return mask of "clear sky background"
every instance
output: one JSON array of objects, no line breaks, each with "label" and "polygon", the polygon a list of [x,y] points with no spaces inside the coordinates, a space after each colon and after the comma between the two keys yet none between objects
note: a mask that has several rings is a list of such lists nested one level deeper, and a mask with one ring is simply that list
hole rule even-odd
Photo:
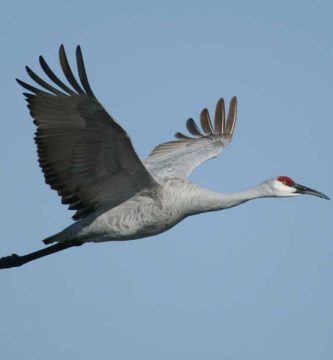
[{"label": "clear sky background", "polygon": [[[1,202],[0,255],[31,252],[42,247],[41,240],[71,223],[71,214],[45,184],[37,162],[33,138],[34,128],[15,78],[28,79],[23,66],[28,65],[39,72],[38,57],[42,53],[50,65],[59,72],[57,53],[60,44],[64,43],[72,64],[76,44],[82,45],[91,85],[101,102],[129,133],[140,156],[145,157],[156,143],[171,140],[175,131],[184,131],[187,117],[198,118],[201,108],[208,107],[212,112],[219,97],[238,96],[239,112],[235,139],[221,157],[200,167],[191,177],[193,181],[216,191],[240,191],[275,175],[289,175],[298,182],[332,196],[333,3],[329,1],[153,1],[58,1],[13,1],[2,5],[0,18],[1,62],[1,99],[0,168]],[[333,275],[332,202],[308,196],[298,198],[257,200],[230,210],[191,217],[164,234],[144,240],[119,243],[93,244],[65,251],[15,269],[0,271],[0,358],[11,360],[107,359],[186,360],[218,359],[235,360],[325,360],[333,358]]]}]

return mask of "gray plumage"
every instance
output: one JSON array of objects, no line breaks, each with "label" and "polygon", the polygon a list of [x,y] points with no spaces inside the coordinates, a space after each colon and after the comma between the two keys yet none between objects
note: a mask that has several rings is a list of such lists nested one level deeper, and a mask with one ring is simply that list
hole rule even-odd
[{"label": "gray plumage", "polygon": [[[230,194],[223,194],[212,192],[190,182],[187,178],[195,168],[205,161],[219,155],[225,147],[231,142],[236,123],[237,105],[236,97],[231,98],[228,115],[226,120],[224,100],[220,99],[217,104],[213,124],[207,109],[203,110],[200,115],[201,130],[192,118],[186,124],[190,136],[179,132],[175,134],[176,140],[164,143],[155,147],[143,163],[136,153],[127,133],[106,111],[96,98],[89,84],[80,47],[77,47],[76,54],[79,82],[72,72],[62,44],[59,51],[60,64],[68,84],[61,81],[49,67],[43,57],[39,58],[41,67],[52,83],[48,83],[27,67],[27,73],[40,88],[36,88],[18,79],[19,84],[30,92],[25,93],[31,115],[37,128],[35,139],[37,146],[39,163],[43,171],[46,183],[59,194],[64,204],[68,204],[70,209],[76,210],[73,218],[76,222],[59,233],[44,240],[45,243],[74,241],[85,242],[93,242],[136,239],[157,234],[170,228],[186,217],[202,212],[219,210],[237,205],[252,199],[262,197],[293,196],[299,194],[295,183],[287,185],[280,177],[270,179],[251,189],[240,193]],[[325,197],[325,195],[304,187],[312,191],[314,195]]]}]

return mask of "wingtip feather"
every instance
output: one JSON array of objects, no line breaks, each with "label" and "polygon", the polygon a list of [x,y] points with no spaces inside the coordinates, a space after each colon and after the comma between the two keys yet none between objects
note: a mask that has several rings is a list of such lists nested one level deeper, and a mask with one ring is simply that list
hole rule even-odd
[{"label": "wingtip feather", "polygon": [[201,132],[197,125],[193,119],[194,118],[189,118],[186,123],[186,126],[188,130],[192,135],[201,137],[204,136]]},{"label": "wingtip feather", "polygon": [[230,101],[229,108],[228,116],[226,126],[226,134],[230,136],[232,136],[233,135],[236,123],[237,115],[237,97],[235,96],[233,96]]},{"label": "wingtip feather", "polygon": [[200,116],[200,120],[201,126],[203,130],[206,135],[212,135],[214,132],[210,118],[209,112],[207,108],[204,108],[201,112]]}]

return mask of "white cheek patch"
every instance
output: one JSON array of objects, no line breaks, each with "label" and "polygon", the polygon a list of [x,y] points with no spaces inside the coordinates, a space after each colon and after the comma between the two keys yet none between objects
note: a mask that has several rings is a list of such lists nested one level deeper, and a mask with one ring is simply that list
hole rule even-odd
[{"label": "white cheek patch", "polygon": [[291,196],[298,195],[300,194],[296,193],[296,189],[292,187],[288,186],[277,180],[277,181],[274,182],[274,186],[277,191],[280,195],[281,196]]}]

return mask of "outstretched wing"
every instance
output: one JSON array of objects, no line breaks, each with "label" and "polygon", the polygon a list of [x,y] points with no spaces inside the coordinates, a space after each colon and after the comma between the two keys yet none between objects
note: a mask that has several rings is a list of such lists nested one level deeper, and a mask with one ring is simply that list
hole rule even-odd
[{"label": "outstretched wing", "polygon": [[43,57],[39,58],[41,67],[52,82],[49,84],[33,72],[30,68],[26,67],[27,73],[42,89],[30,85],[20,80],[16,81],[30,93],[24,93],[32,116],[37,127],[35,141],[37,145],[39,162],[45,177],[46,183],[60,195],[64,204],[69,204],[69,209],[76,209],[73,220],[78,220],[100,208],[111,208],[130,198],[139,191],[156,183],[137,155],[127,134],[121,126],[106,112],[93,93],[88,82],[80,46],[76,50],[76,56],[80,85],[74,76],[68,62],[63,45],[61,45],[59,51],[60,64],[69,86],[62,82],[48,66]]},{"label": "outstretched wing", "polygon": [[216,106],[215,117],[213,126],[207,108],[203,109],[200,116],[200,121],[202,130],[200,130],[193,119],[189,119],[186,124],[188,131],[195,137],[190,137],[178,132],[174,136],[179,140],[163,143],[155,147],[144,163],[153,176],[159,179],[163,179],[173,177],[186,178],[198,166],[205,161],[219,155],[225,146],[231,142],[235,127],[237,110],[237,100],[234,96],[230,102],[227,120],[225,118],[225,107],[223,97],[219,100]]}]

